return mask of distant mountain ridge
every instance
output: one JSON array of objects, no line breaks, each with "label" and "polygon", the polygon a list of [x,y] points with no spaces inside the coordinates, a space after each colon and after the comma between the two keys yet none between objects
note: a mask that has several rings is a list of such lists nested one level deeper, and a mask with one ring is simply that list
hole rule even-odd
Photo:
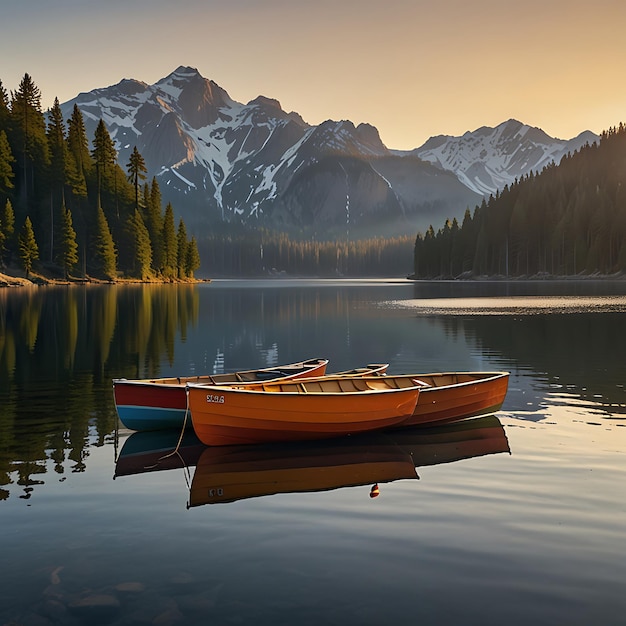
[{"label": "distant mountain ridge", "polygon": [[285,112],[278,101],[261,95],[246,104],[235,102],[222,87],[200,75],[196,69],[182,66],[153,85],[127,78],[118,84],[84,93],[60,106],[67,120],[75,103],[82,111],[88,136],[91,140],[99,119],[103,119],[118,150],[120,163],[124,168],[135,145],[145,159],[149,178],[156,175],[165,201],[170,201],[192,228],[214,228],[225,223],[258,226],[322,238],[412,234],[448,217],[461,217],[466,209],[480,203],[484,194],[570,150],[574,150],[576,143],[562,142],[512,120],[494,129],[480,129],[461,138],[435,137],[412,152],[391,151],[382,143],[377,129],[371,125],[329,120],[317,126],[307,124],[297,112]]},{"label": "distant mountain ridge", "polygon": [[598,140],[598,136],[590,131],[584,131],[571,140],[561,140],[550,137],[543,130],[523,124],[517,120],[511,119],[493,128],[483,127],[458,137],[442,135],[430,138],[424,145],[410,152],[423,160],[434,164],[447,171],[453,172],[463,184],[477,193],[487,195],[492,194],[532,171],[539,172],[551,162],[559,163],[564,155],[576,152],[587,143],[591,144]]}]

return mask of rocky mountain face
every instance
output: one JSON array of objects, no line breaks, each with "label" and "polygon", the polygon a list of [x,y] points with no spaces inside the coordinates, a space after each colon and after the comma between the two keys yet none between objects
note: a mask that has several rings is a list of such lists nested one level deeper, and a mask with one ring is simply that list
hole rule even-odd
[{"label": "rocky mountain face", "polygon": [[588,130],[569,140],[554,139],[540,129],[528,126],[516,120],[511,119],[493,128],[484,126],[473,132],[467,132],[461,137],[446,136],[442,135],[430,138],[424,145],[409,153],[446,171],[453,172],[463,184],[477,193],[488,196],[532,171],[539,172],[551,162],[559,163],[562,157],[568,153],[574,153],[587,143],[591,144],[598,140],[598,136]]},{"label": "rocky mountain face", "polygon": [[148,180],[156,176],[163,196],[194,232],[218,228],[225,224],[244,224],[323,238],[407,235],[425,230],[431,223],[437,227],[448,217],[462,218],[465,208],[473,208],[488,193],[532,169],[539,168],[593,137],[583,134],[570,143],[552,139],[540,131],[510,120],[496,129],[482,129],[459,138],[437,136],[412,152],[390,151],[380,139],[377,129],[367,124],[354,125],[349,121],[327,121],[317,126],[308,125],[297,113],[283,111],[278,101],[261,96],[245,104],[232,100],[226,91],[191,68],[181,67],[153,85],[126,79],[116,85],[84,93],[60,106],[67,120],[75,103],[82,110],[88,137],[92,139],[98,120],[103,119],[119,153],[119,162],[124,168],[135,145],[144,158],[148,169]]}]

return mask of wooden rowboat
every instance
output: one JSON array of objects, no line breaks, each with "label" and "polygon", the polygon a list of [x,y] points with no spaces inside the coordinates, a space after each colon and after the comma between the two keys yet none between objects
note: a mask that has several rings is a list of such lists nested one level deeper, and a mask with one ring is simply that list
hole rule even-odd
[{"label": "wooden rowboat", "polygon": [[328,438],[385,428],[406,420],[414,412],[421,387],[406,377],[382,376],[339,376],[308,379],[269,382],[251,387],[244,385],[210,386],[187,383],[188,402],[194,429],[199,439],[207,445],[227,445]]},{"label": "wooden rowboat", "polygon": [[139,431],[169,428],[181,428],[185,422],[187,403],[185,384],[189,383],[218,385],[222,384],[259,382],[264,380],[287,379],[325,375],[328,359],[312,359],[282,366],[220,374],[195,376],[129,380],[125,379],[114,379],[113,383],[116,408],[120,420],[126,428]]},{"label": "wooden rowboat", "polygon": [[[497,412],[502,407],[508,388],[509,372],[454,372],[446,373],[411,374],[394,375],[395,379],[405,378],[407,384],[416,384],[422,387],[418,402],[412,415],[395,427],[412,426],[437,423],[445,423]],[[261,388],[260,384],[255,384],[252,388]],[[323,380],[328,377],[320,377],[316,380]]]},{"label": "wooden rowboat", "polygon": [[[250,445],[205,448],[198,460],[191,484],[188,507],[195,507],[208,504],[227,503],[245,499],[279,494],[321,492],[341,488],[377,485],[400,480],[418,478],[415,468],[511,451],[501,422],[493,415],[457,423],[428,428],[412,428],[372,433],[324,441]],[[371,498],[376,494],[369,490]]]},{"label": "wooden rowboat", "polygon": [[453,373],[440,373],[405,375],[409,381],[423,385],[418,402],[412,415],[399,426],[405,427],[438,422],[443,423],[497,412],[501,407],[505,399],[508,388],[509,372],[457,372]]}]

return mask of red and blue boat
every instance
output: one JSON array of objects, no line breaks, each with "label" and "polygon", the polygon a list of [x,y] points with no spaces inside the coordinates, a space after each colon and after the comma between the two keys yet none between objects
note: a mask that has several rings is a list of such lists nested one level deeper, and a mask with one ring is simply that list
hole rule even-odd
[{"label": "red and blue boat", "polygon": [[[115,404],[119,419],[125,428],[137,431],[144,431],[183,427],[187,410],[186,384],[190,383],[201,385],[220,385],[258,383],[276,380],[288,380],[306,377],[324,376],[329,360],[320,358],[307,360],[280,366],[210,375],[144,379],[113,379]],[[191,427],[192,422],[190,418],[186,421],[186,427]]]}]

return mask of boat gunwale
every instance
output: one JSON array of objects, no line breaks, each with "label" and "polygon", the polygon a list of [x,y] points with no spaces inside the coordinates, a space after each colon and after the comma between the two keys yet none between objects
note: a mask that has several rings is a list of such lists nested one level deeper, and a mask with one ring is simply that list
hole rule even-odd
[{"label": "boat gunwale", "polygon": [[[209,385],[193,383],[187,383],[185,386],[187,390],[191,389],[212,390],[223,395],[225,392],[253,394],[258,395],[268,395],[272,397],[285,397],[289,396],[300,397],[319,397],[336,396],[340,397],[379,394],[407,391],[424,390],[424,385],[416,384],[405,387],[373,388],[348,390],[330,390],[294,391],[272,391],[265,389],[253,389],[251,385]],[[279,380],[255,383],[260,386],[275,386],[286,384],[301,386],[313,382],[328,382],[328,377],[317,377],[313,379],[298,379],[283,381]],[[386,375],[367,377],[360,376],[354,377],[361,381],[375,380],[378,384],[382,380],[395,378]],[[336,380],[350,380],[344,376],[338,376]],[[405,378],[406,374],[396,376]]]},{"label": "boat gunwale", "polygon": [[[184,388],[187,383],[184,379],[191,378],[199,379],[204,378],[210,379],[214,376],[250,374],[261,373],[270,373],[279,371],[283,372],[283,376],[277,376],[275,380],[289,380],[293,377],[299,375],[305,377],[309,372],[306,367],[307,362],[311,364],[310,369],[313,370],[322,366],[328,367],[329,359],[319,358],[272,367],[246,370],[238,370],[231,372],[225,372],[218,374],[206,374],[183,376],[173,376],[154,378],[137,379],[115,378],[111,379],[113,384],[127,384],[148,386],[159,385]],[[265,381],[260,380],[229,382],[221,383],[217,382],[209,383],[216,386],[235,384],[259,384],[263,382],[270,382],[274,379],[268,379]],[[294,372],[288,372],[289,368],[293,368]],[[204,385],[204,383],[197,382],[198,385]],[[165,381],[178,381],[179,382],[162,382]]]},{"label": "boat gunwale", "polygon": [[499,372],[485,372],[479,371],[471,372],[443,372],[431,373],[409,374],[400,374],[396,376],[415,378],[419,380],[419,377],[440,377],[444,376],[475,375],[486,375],[483,377],[466,381],[437,386],[422,382],[421,387],[422,391],[448,389],[453,387],[456,388],[484,382],[489,382],[504,378],[510,377],[510,372],[503,371]]}]

